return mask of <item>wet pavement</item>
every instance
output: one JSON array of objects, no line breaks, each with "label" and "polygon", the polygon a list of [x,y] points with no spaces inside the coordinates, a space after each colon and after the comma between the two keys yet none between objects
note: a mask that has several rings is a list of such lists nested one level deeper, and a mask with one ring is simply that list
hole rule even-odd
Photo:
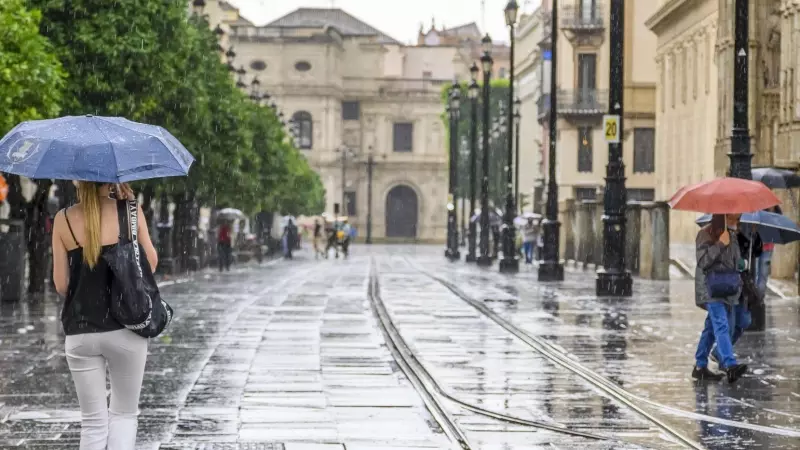
[{"label": "wet pavement", "polygon": [[[166,285],[162,293],[178,312],[168,334],[151,342],[141,404],[139,449],[187,449],[385,450],[453,448],[389,353],[368,301],[367,290],[371,263],[379,274],[380,296],[400,334],[442,388],[458,400],[503,414],[612,437],[617,441],[595,441],[508,423],[476,414],[454,403],[443,402],[475,449],[571,449],[682,448],[679,443],[629,408],[548,359],[479,312],[429,274],[447,281],[523,330],[558,346],[591,370],[631,392],[640,406],[709,449],[767,448],[780,449],[800,448],[800,303],[796,298],[771,299],[767,332],[747,334],[736,348],[741,359],[749,363],[754,372],[737,383],[696,383],[689,377],[703,313],[694,306],[692,281],[652,282],[636,280],[633,299],[604,301],[593,296],[594,276],[592,272],[569,272],[564,283],[539,284],[532,266],[513,277],[462,263],[448,264],[438,247],[356,247],[350,260],[315,261],[303,253],[297,260],[240,268],[229,274],[203,274]],[[64,355],[57,299],[0,307],[0,449],[77,449],[80,415]]]}]

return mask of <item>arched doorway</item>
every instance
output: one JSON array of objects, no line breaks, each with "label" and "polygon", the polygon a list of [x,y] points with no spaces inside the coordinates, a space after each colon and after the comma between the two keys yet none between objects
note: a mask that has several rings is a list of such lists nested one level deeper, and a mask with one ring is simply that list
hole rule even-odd
[{"label": "arched doorway", "polygon": [[417,238],[418,211],[418,200],[416,192],[408,186],[404,185],[398,185],[391,189],[387,195],[386,200],[386,238]]}]

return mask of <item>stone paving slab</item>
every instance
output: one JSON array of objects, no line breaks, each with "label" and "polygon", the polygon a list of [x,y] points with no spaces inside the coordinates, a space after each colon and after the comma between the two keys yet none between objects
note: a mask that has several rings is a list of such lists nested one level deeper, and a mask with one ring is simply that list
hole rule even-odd
[{"label": "stone paving slab", "polygon": [[[294,261],[234,271],[226,275],[202,274],[188,283],[173,283],[162,290],[178,312],[167,337],[151,342],[141,400],[140,430],[137,449],[194,450],[230,449],[345,450],[345,439],[355,447],[379,449],[390,441],[414,448],[447,448],[447,441],[435,427],[415,391],[395,367],[366,301],[366,261],[351,264],[344,261],[318,263],[300,258]],[[66,364],[58,319],[60,304],[50,297],[37,305],[2,305],[0,319],[0,449],[74,449],[78,446],[80,417],[72,383]],[[352,270],[341,270],[346,263]]]}]

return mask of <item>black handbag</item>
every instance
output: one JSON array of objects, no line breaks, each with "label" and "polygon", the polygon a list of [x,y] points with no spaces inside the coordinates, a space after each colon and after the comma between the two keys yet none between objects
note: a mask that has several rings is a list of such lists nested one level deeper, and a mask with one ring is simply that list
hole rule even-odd
[{"label": "black handbag", "polygon": [[143,337],[149,338],[159,336],[171,321],[173,316],[173,309],[162,299],[147,258],[142,258],[143,250],[138,243],[138,207],[136,201],[117,201],[120,234],[118,244],[106,250],[103,254],[103,258],[113,273],[111,284],[111,314],[121,325]]}]

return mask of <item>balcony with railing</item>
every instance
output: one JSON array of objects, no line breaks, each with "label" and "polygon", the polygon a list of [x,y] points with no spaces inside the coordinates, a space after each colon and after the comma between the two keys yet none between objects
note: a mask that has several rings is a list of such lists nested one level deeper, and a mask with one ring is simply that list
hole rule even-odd
[{"label": "balcony with railing", "polygon": [[604,9],[602,3],[598,1],[588,0],[583,0],[576,4],[563,6],[559,9],[560,17],[560,26],[562,30],[578,33],[591,34],[604,32],[605,24],[603,13]]},{"label": "balcony with railing", "polygon": [[[608,90],[584,89],[574,89],[572,90],[559,90],[557,94],[557,112],[559,116],[567,118],[586,118],[605,114],[608,110]],[[551,94],[542,94],[537,101],[538,120],[543,122],[550,114]]]},{"label": "balcony with railing", "polygon": [[540,48],[544,50],[550,50],[552,43],[552,21],[549,12],[546,12],[540,15],[541,31],[539,42],[537,43]]}]

